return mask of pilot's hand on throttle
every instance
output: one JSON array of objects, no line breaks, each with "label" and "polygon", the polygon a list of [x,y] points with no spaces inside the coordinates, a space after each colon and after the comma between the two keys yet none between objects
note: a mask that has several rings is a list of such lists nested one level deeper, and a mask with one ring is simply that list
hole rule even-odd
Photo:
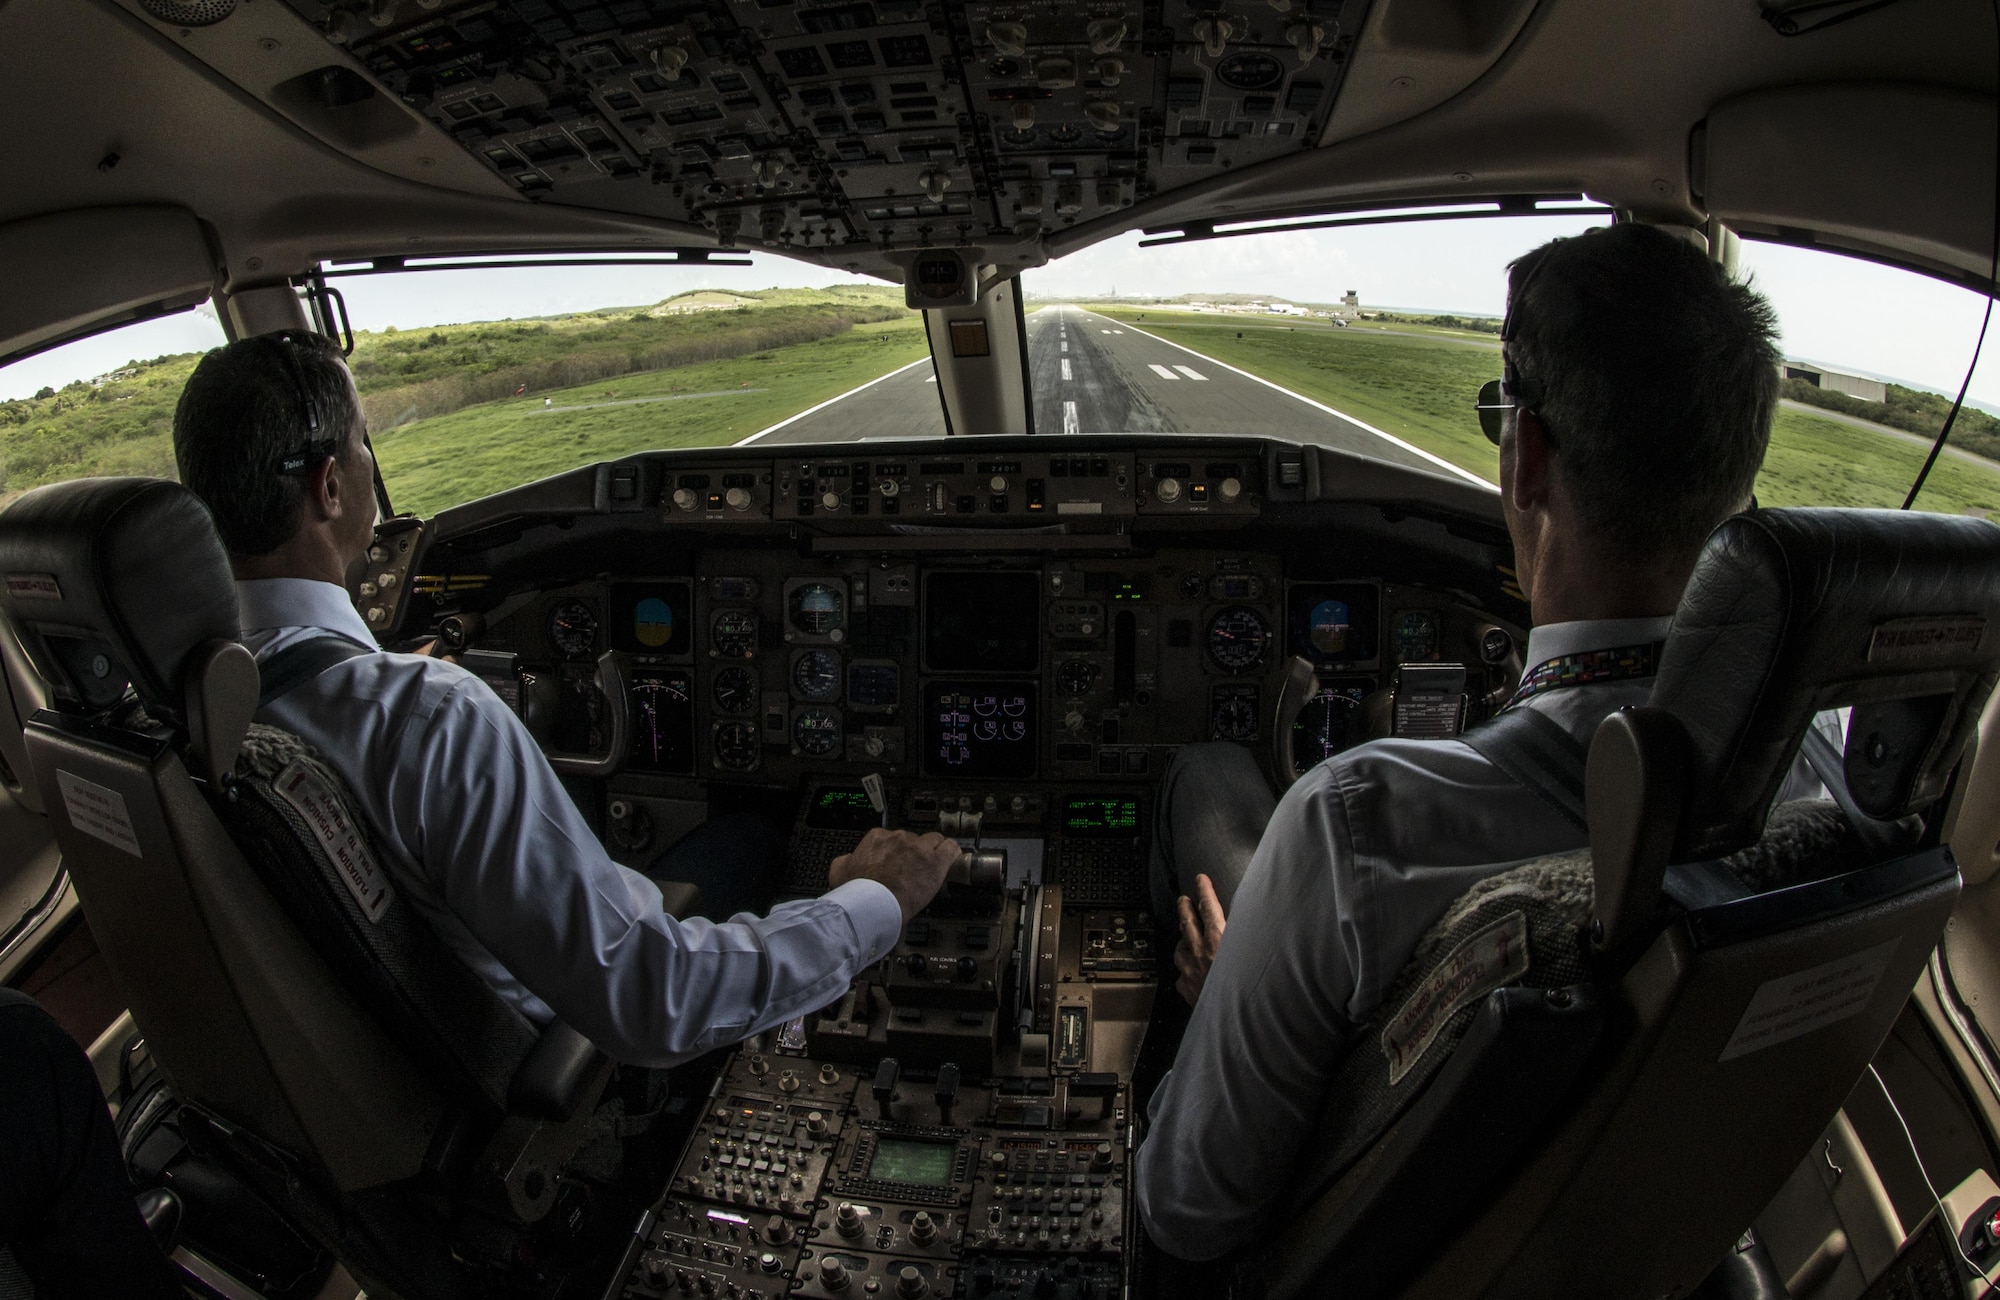
[{"label": "pilot's hand on throttle", "polygon": [[1192,900],[1185,894],[1178,899],[1180,939],[1175,952],[1175,964],[1180,974],[1175,988],[1191,1007],[1196,1003],[1212,966],[1226,926],[1224,910],[1210,878],[1204,873],[1196,876],[1196,897]]},{"label": "pilot's hand on throttle", "polygon": [[886,886],[897,898],[906,924],[930,902],[944,883],[947,870],[963,851],[955,841],[934,831],[920,836],[909,831],[870,828],[853,851],[834,859],[829,868],[829,881],[834,887],[856,879],[872,879]]}]

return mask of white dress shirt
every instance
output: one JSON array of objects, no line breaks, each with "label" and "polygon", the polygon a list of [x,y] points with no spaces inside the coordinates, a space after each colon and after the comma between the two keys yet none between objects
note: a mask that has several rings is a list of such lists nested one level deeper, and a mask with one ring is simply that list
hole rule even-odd
[{"label": "white dress shirt", "polygon": [[[1175,1061],[1149,1105],[1150,1131],[1138,1154],[1137,1191],[1142,1219],[1155,1241],[1177,1257],[1215,1259],[1251,1238],[1268,1204],[1289,1186],[1294,1165],[1315,1127],[1336,1067],[1428,928],[1474,883],[1533,858],[1583,847],[1587,837],[1575,824],[1460,741],[1384,739],[1359,746],[1311,768],[1280,800],[1232,902],[1224,937]],[[1622,707],[1648,702],[1651,677],[1547,690],[1524,701],[1587,745],[1601,719]],[[1531,667],[1566,655],[1664,640],[1671,619],[1573,621],[1533,629],[1526,654]],[[1800,787],[1796,772],[1781,797],[1808,797],[1817,782]]]},{"label": "white dress shirt", "polygon": [[[479,677],[437,658],[379,652],[337,664],[273,703],[258,718],[301,736],[344,778],[383,851],[393,884],[453,951],[534,1022],[560,1018],[619,1061],[668,1066],[818,1009],[840,996],[859,972],[893,948],[901,932],[901,908],[887,887],[867,879],[849,882],[814,900],[782,904],[763,919],[742,913],[725,923],[669,917],[654,881],[609,859],[518,717]],[[375,651],[376,641],[339,586],[307,580],[267,578],[237,584],[243,640],[260,659],[301,639],[333,633]]]}]

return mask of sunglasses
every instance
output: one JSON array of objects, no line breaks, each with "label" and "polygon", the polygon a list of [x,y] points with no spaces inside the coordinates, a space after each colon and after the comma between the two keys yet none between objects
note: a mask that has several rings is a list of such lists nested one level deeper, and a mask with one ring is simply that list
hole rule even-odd
[{"label": "sunglasses", "polygon": [[1482,385],[1475,399],[1475,407],[1482,433],[1496,447],[1500,443],[1506,414],[1518,408],[1531,405],[1541,398],[1541,387],[1536,381],[1521,379],[1493,379]]}]

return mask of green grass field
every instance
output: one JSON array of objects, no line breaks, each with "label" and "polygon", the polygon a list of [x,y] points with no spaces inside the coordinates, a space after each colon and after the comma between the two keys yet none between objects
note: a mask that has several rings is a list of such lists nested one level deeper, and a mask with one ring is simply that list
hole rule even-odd
[{"label": "green grass field", "polygon": [[[1094,309],[1333,406],[1490,480],[1498,468],[1494,450],[1478,430],[1471,403],[1480,384],[1499,374],[1499,355],[1490,337],[1414,326],[1332,328],[1322,323],[1288,326],[1250,318],[1238,321],[1136,308]],[[1899,506],[1922,461],[1925,449],[1900,439],[1796,410],[1780,408],[1757,493],[1764,505]],[[1935,511],[2000,515],[2000,464],[1990,468],[1946,455],[1935,466],[1917,505]]]},{"label": "green grass field", "polygon": [[[376,435],[375,448],[396,508],[429,515],[444,507],[582,465],[650,449],[728,444],[928,354],[919,318],[860,325],[832,337],[727,360],[642,373],[482,404]],[[596,405],[668,397],[627,405]]]}]

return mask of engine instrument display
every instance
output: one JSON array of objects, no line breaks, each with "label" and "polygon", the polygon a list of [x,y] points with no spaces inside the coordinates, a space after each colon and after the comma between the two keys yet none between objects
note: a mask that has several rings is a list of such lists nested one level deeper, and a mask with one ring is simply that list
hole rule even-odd
[{"label": "engine instrument display", "polygon": [[1361,663],[1376,660],[1379,636],[1380,590],[1369,583],[1312,583],[1293,586],[1287,602],[1291,651],[1317,664]]},{"label": "engine instrument display", "polygon": [[683,582],[633,582],[612,584],[610,591],[612,647],[625,653],[647,656],[685,656],[692,644],[692,601],[690,584]]},{"label": "engine instrument display", "polygon": [[757,643],[757,620],[754,611],[743,609],[726,609],[716,613],[711,623],[710,646],[712,653],[722,658],[749,659],[754,655]]},{"label": "engine instrument display", "polygon": [[733,715],[743,715],[754,711],[758,694],[758,683],[755,675],[748,667],[741,665],[727,665],[717,670],[712,681],[711,692],[715,707],[721,712]]},{"label": "engine instrument display", "polygon": [[811,757],[824,758],[835,755],[842,746],[842,728],[838,712],[825,706],[813,705],[800,709],[793,719],[792,736],[795,745],[801,753]]},{"label": "engine instrument display", "polygon": [[691,774],[693,770],[693,709],[690,691],[690,675],[684,669],[635,673],[629,686],[630,714],[633,730],[625,766],[649,772]]},{"label": "engine instrument display", "polygon": [[713,727],[712,742],[716,765],[729,771],[742,772],[755,771],[759,764],[760,742],[756,723],[749,721],[731,720],[717,722]]},{"label": "engine instrument display", "polygon": [[596,649],[599,624],[596,614],[586,602],[567,597],[555,603],[550,612],[547,631],[550,645],[561,658],[579,660],[589,658]]},{"label": "engine instrument display", "polygon": [[1031,777],[1035,771],[1036,730],[1035,689],[1032,683],[927,682],[923,690],[925,769],[929,774],[981,779],[1017,779]]},{"label": "engine instrument display", "polygon": [[846,615],[846,597],[841,587],[828,582],[811,582],[793,588],[787,597],[787,616],[791,626],[797,631],[812,636],[835,637],[843,628]]},{"label": "engine instrument display", "polygon": [[841,662],[838,654],[832,650],[815,649],[801,652],[793,662],[791,676],[793,689],[801,699],[818,702],[831,701],[839,696],[841,685]]},{"label": "engine instrument display", "polygon": [[926,573],[924,580],[924,664],[933,671],[994,673],[1033,672],[1039,664],[1040,575],[1033,571],[965,572],[939,570]]}]

